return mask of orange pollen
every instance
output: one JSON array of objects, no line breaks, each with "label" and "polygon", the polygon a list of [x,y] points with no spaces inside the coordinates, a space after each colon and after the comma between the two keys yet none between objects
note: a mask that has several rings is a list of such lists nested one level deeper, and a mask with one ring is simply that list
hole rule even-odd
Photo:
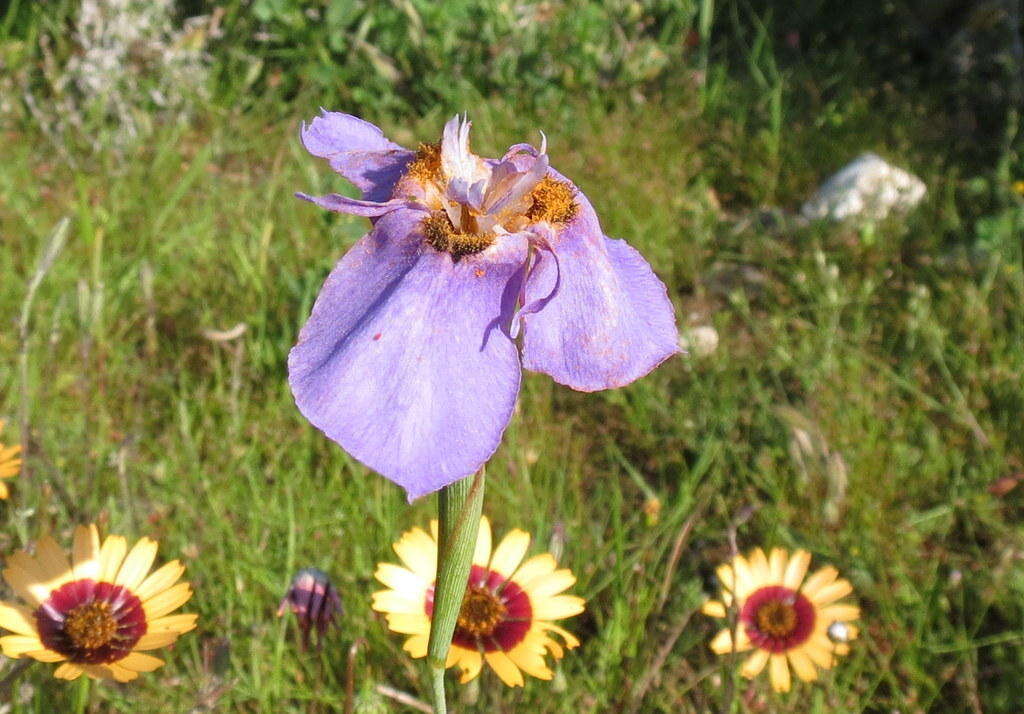
[{"label": "orange pollen", "polygon": [[494,242],[494,236],[472,232],[464,232],[457,230],[452,224],[445,211],[434,211],[421,222],[421,227],[428,244],[439,251],[450,253],[456,260],[464,256],[481,252]]},{"label": "orange pollen", "polygon": [[117,631],[118,624],[111,613],[110,603],[104,601],[95,601],[79,605],[69,611],[66,617],[63,630],[76,646],[86,650],[97,649],[109,643],[114,637]]},{"label": "orange pollen", "polygon": [[565,223],[573,219],[578,211],[578,205],[575,200],[575,191],[569,183],[551,177],[546,175],[534,188],[531,193],[532,204],[526,213],[527,218],[535,222],[544,221],[555,224]]},{"label": "orange pollen", "polygon": [[506,615],[506,608],[493,593],[484,588],[474,586],[468,588],[463,600],[457,622],[457,627],[470,635],[476,637],[486,637],[491,635]]},{"label": "orange pollen", "polygon": [[406,176],[414,178],[421,182],[438,181],[442,178],[440,143],[420,143],[415,157],[406,170]]},{"label": "orange pollen", "polygon": [[773,637],[787,637],[795,630],[797,623],[797,615],[796,610],[793,606],[778,600],[771,600],[763,605],[757,610],[756,617],[758,631]]}]

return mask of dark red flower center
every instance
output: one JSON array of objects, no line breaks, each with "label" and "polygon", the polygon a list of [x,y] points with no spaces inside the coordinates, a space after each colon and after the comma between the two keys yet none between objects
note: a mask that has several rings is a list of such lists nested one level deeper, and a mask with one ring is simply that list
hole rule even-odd
[{"label": "dark red flower center", "polygon": [[757,647],[775,653],[784,652],[800,645],[810,637],[815,623],[815,613],[814,606],[802,593],[783,586],[770,586],[758,589],[747,598],[740,613],[740,619],[751,642]]},{"label": "dark red flower center", "polygon": [[[467,649],[489,652],[500,650],[507,652],[523,641],[532,624],[532,608],[529,597],[515,582],[492,570],[474,565],[471,571],[453,637],[453,643]],[[433,585],[427,592],[425,610],[428,616],[432,616],[434,591]]]},{"label": "dark red flower center", "polygon": [[85,579],[67,583],[51,593],[49,598],[34,611],[41,642],[46,648],[64,655],[71,662],[81,664],[102,664],[117,661],[127,655],[147,630],[147,622],[140,599],[122,586]]}]

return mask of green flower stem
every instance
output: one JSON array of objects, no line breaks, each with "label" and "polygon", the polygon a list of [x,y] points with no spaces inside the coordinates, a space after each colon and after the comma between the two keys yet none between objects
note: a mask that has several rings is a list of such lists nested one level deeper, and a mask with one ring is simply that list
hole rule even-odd
[{"label": "green flower stem", "polygon": [[445,665],[463,599],[475,549],[484,493],[485,469],[481,468],[475,475],[449,485],[439,492],[438,564],[434,595],[432,619],[428,645],[428,662],[431,669],[435,714],[446,714],[446,704],[444,682]]}]

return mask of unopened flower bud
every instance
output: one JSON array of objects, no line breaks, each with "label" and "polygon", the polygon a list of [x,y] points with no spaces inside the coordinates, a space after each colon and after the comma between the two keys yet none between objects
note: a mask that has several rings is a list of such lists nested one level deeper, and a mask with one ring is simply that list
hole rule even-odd
[{"label": "unopened flower bud", "polygon": [[342,606],[340,597],[326,573],[316,568],[305,568],[296,574],[285,597],[281,602],[277,612],[279,618],[289,609],[296,615],[301,633],[303,648],[309,648],[311,632],[316,631],[317,635],[316,645],[319,649],[326,631],[335,623],[335,618],[342,614]]}]

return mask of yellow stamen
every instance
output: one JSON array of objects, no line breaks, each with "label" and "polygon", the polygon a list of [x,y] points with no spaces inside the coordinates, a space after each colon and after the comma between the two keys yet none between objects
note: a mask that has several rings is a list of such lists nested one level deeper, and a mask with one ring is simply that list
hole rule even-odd
[{"label": "yellow stamen", "polygon": [[477,587],[470,587],[464,597],[457,622],[457,626],[472,636],[481,637],[490,636],[496,627],[503,619],[506,613],[506,608],[489,590]]},{"label": "yellow stamen", "polygon": [[483,251],[494,242],[494,236],[468,232],[457,231],[444,211],[435,211],[422,221],[421,226],[425,237],[429,245],[439,251],[448,252],[456,259]]},{"label": "yellow stamen", "polygon": [[578,211],[578,205],[575,201],[575,193],[571,185],[564,181],[545,176],[534,188],[531,194],[532,204],[526,213],[527,218],[535,222],[544,221],[555,224],[565,223],[573,219]]},{"label": "yellow stamen", "polygon": [[117,630],[117,623],[111,614],[110,603],[103,601],[94,601],[77,606],[70,611],[65,619],[64,630],[76,647],[92,650],[108,644],[113,638]]},{"label": "yellow stamen", "polygon": [[421,143],[418,148],[415,159],[410,163],[405,175],[414,178],[421,182],[440,181],[441,177],[441,156],[439,143]]},{"label": "yellow stamen", "polygon": [[797,614],[795,609],[792,605],[776,600],[765,603],[757,610],[756,617],[758,630],[767,635],[774,637],[784,637],[790,635],[796,627],[797,621]]}]

